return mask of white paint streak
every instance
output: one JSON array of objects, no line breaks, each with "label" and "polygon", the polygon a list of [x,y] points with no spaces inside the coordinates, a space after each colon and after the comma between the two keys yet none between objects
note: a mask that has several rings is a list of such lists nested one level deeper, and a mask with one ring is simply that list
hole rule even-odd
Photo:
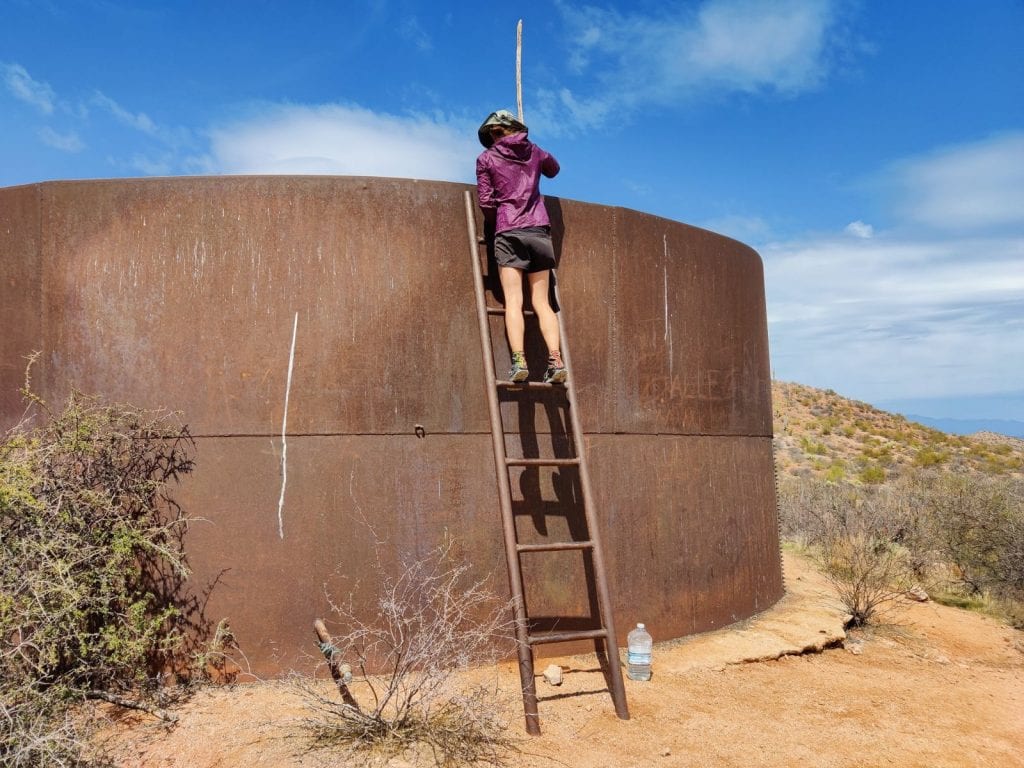
[{"label": "white paint streak", "polygon": [[288,409],[294,361],[297,332],[297,327],[299,314],[297,311],[294,317],[292,341],[288,367],[282,428],[282,453],[281,457],[282,469],[282,481],[279,499],[278,512],[279,535],[282,540],[284,538],[283,521],[283,510],[287,478],[287,423]]},{"label": "white paint streak", "polygon": [[666,247],[666,257],[663,263],[663,290],[664,312],[664,338],[667,342],[670,333],[669,326],[668,290],[667,261],[667,245]]},{"label": "white paint streak", "polygon": [[669,317],[668,270],[667,271],[669,255],[667,243],[667,235],[663,234],[663,254],[664,252],[663,267],[664,305],[664,338],[667,342],[669,348],[670,376],[673,372],[674,362],[672,332]]}]

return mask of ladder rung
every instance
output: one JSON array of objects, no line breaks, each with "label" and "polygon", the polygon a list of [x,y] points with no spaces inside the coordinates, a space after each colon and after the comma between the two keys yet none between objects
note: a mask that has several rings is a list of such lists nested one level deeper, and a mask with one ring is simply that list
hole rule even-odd
[{"label": "ladder rung", "polygon": [[508,380],[498,380],[495,382],[497,387],[502,388],[531,389],[565,389],[564,383],[559,384],[530,381],[519,382],[515,382]]},{"label": "ladder rung", "polygon": [[505,463],[509,466],[578,466],[580,462],[578,458],[506,458]]},{"label": "ladder rung", "polygon": [[559,632],[553,632],[534,635],[528,635],[527,642],[531,645],[562,642],[588,639],[603,638],[607,636],[607,629],[602,629]]},{"label": "ladder rung", "polygon": [[[507,312],[504,307],[487,307],[486,310],[488,315],[503,315]],[[523,316],[530,317],[535,315],[535,312],[533,310],[525,309],[523,311]]]},{"label": "ladder rung", "polygon": [[575,550],[588,549],[593,547],[592,541],[561,542],[557,542],[537,544],[517,544],[517,551],[522,552],[533,552],[556,551]]}]

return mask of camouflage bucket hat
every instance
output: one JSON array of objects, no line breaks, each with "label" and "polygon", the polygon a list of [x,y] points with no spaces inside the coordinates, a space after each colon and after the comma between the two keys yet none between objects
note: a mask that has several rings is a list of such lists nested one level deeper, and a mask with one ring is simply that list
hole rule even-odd
[{"label": "camouflage bucket hat", "polygon": [[493,140],[490,134],[490,128],[494,126],[501,126],[510,128],[517,132],[528,130],[526,125],[519,121],[514,114],[507,110],[498,110],[489,114],[478,130],[478,136],[481,144],[486,148],[492,147]]}]

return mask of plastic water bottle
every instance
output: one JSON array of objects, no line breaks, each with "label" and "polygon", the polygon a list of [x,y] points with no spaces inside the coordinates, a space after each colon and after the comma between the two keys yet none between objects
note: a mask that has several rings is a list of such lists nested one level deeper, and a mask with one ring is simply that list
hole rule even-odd
[{"label": "plastic water bottle", "polygon": [[635,629],[630,632],[627,637],[628,652],[627,657],[627,675],[631,680],[646,681],[651,677],[652,650],[653,642],[651,635],[647,632],[643,623],[638,623]]}]

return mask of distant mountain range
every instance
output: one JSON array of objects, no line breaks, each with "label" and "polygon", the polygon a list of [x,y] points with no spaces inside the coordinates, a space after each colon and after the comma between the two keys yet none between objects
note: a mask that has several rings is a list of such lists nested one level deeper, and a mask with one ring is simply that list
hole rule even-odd
[{"label": "distant mountain range", "polygon": [[981,432],[992,432],[1008,436],[1024,439],[1024,422],[1014,420],[978,419],[935,418],[911,414],[905,414],[909,420],[952,434],[963,435],[969,435]]}]

